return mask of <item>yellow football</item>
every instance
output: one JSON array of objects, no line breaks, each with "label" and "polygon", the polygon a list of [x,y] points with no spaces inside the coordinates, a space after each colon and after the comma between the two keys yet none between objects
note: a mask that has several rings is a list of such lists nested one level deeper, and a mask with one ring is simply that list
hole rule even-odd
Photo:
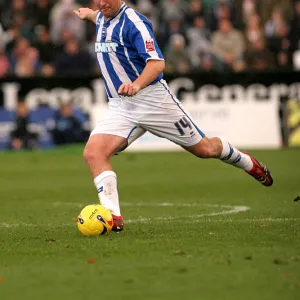
[{"label": "yellow football", "polygon": [[98,204],[90,205],[83,208],[79,215],[77,219],[77,224],[79,231],[83,234],[87,236],[92,236],[107,235],[111,232],[113,224],[113,219],[111,214],[109,210],[103,206]]}]

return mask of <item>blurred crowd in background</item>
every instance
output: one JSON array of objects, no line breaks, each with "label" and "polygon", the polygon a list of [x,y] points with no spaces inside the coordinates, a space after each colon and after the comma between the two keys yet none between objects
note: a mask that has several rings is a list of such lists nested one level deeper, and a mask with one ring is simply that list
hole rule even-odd
[{"label": "blurred crowd in background", "polygon": [[[217,71],[221,72],[266,71],[290,71],[300,69],[300,0],[131,0],[125,2],[149,18],[153,25],[155,35],[166,60],[166,73],[175,73],[206,72]],[[0,77],[11,75],[22,77],[64,75],[73,74],[88,75],[99,74],[94,51],[95,28],[93,24],[81,21],[72,11],[84,5],[96,10],[92,0],[0,0]]]}]

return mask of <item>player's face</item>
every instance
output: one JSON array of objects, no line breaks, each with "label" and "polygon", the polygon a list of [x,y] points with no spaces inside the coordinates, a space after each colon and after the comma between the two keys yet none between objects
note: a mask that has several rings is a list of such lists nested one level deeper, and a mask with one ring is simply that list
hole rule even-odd
[{"label": "player's face", "polygon": [[122,1],[120,0],[94,0],[94,2],[97,6],[102,14],[103,14],[105,18],[110,18],[114,16],[118,11],[120,8],[122,4]]}]

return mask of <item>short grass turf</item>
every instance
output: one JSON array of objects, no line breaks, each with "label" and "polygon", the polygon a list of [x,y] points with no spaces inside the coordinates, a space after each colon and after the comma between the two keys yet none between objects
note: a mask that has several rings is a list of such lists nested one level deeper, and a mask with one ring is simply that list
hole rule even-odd
[{"label": "short grass turf", "polygon": [[293,201],[300,193],[300,149],[252,152],[270,167],[274,176],[274,186],[266,189],[242,171],[215,160],[199,160],[186,153],[125,153],[112,159],[118,175],[120,200],[123,214],[127,221],[125,229],[122,233],[92,238],[82,236],[77,229],[75,220],[81,208],[92,203],[98,203],[97,194],[88,170],[81,156],[82,146],[44,152],[0,154],[0,300],[21,299],[73,299],[163,299],[229,299],[260,299],[300,299],[300,203]]}]

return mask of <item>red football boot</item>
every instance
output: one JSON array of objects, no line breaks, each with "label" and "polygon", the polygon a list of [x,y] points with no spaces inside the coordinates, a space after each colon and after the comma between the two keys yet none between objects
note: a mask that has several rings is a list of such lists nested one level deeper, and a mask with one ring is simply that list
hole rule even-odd
[{"label": "red football boot", "polygon": [[124,221],[122,216],[118,216],[112,215],[113,219],[113,224],[112,231],[119,232],[123,230],[124,225]]},{"label": "red football boot", "polygon": [[258,181],[265,186],[271,186],[273,183],[273,179],[270,173],[270,172],[266,166],[259,162],[253,157],[250,154],[246,153],[244,153],[250,157],[253,163],[253,168],[249,171],[246,172],[253,177]]}]

